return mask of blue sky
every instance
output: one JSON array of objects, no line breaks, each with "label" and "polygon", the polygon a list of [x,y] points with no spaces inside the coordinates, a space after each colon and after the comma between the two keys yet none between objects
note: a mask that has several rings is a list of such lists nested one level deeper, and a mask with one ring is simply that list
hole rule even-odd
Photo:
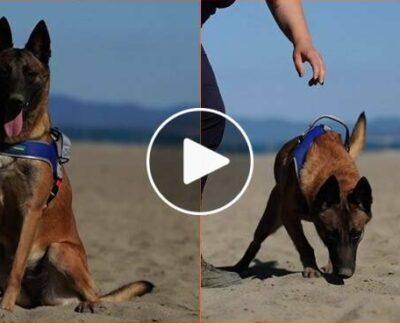
[{"label": "blue sky", "polygon": [[52,93],[68,95],[86,100],[137,103],[152,108],[170,107],[185,103],[193,104],[199,102],[199,31],[198,24],[199,4],[192,1],[188,3],[135,2],[129,3],[26,3],[1,4],[1,15],[7,17],[11,23],[14,35],[14,43],[18,48],[23,46],[35,24],[41,19],[45,19],[51,32],[53,55],[51,62],[52,70]]},{"label": "blue sky", "polygon": [[203,39],[205,47],[218,79],[228,112],[234,116],[259,117],[282,117],[299,120],[309,120],[322,113],[334,113],[350,121],[354,120],[361,110],[366,110],[369,117],[400,116],[400,44],[398,34],[400,30],[400,3],[341,2],[333,3],[305,2],[305,9],[315,44],[324,55],[328,70],[325,87],[309,88],[307,84],[310,74],[308,70],[307,79],[299,79],[292,63],[292,45],[281,34],[268,10],[264,1],[257,1],[238,1],[231,7],[217,12],[203,27]]},{"label": "blue sky", "polygon": [[[306,79],[300,80],[294,70],[291,58],[292,46],[281,34],[274,22],[263,0],[246,1],[239,0],[231,7],[220,11],[206,23],[203,32],[205,46],[218,78],[228,111],[232,116],[261,117],[282,117],[294,119],[309,120],[322,113],[333,113],[351,121],[364,109],[370,117],[400,116],[400,43],[397,38],[400,27],[400,3],[341,2],[333,3],[305,2],[305,10],[316,45],[324,55],[328,68],[327,80],[324,87],[308,88]],[[153,2],[111,3],[1,3],[1,14],[8,17],[12,25],[16,46],[23,45],[36,22],[40,19],[45,19],[49,26],[53,43],[52,72],[52,93],[68,95],[86,100],[138,103],[150,108],[158,108],[197,103],[199,99],[199,10],[197,1],[163,2]]]}]

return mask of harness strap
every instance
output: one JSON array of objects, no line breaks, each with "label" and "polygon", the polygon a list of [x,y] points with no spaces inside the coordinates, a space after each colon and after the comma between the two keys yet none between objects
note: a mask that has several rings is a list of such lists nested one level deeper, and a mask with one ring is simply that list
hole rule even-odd
[{"label": "harness strap", "polygon": [[52,169],[54,183],[45,206],[47,207],[51,201],[55,198],[62,184],[62,172],[61,165],[69,161],[70,159],[71,143],[68,137],[56,128],[51,128],[51,135],[54,140],[50,143],[38,140],[28,140],[14,145],[2,143],[0,143],[0,155],[4,155],[10,157],[39,160],[47,163]]},{"label": "harness strap", "polygon": [[351,150],[350,149],[350,132],[348,127],[344,121],[337,117],[333,115],[322,115],[314,120],[309,126],[309,127],[303,135],[303,136],[309,132],[310,130],[314,128],[317,122],[323,119],[329,119],[338,123],[343,126],[343,127],[345,130],[345,138],[344,145],[347,151]]},{"label": "harness strap", "polygon": [[319,125],[314,127],[310,129],[306,133],[299,137],[299,140],[298,144],[293,152],[293,159],[296,173],[298,178],[300,178],[300,172],[306,160],[307,153],[316,139],[327,132],[331,130],[328,126],[323,125]]},{"label": "harness strap", "polygon": [[345,138],[344,145],[346,150],[349,151],[350,149],[350,132],[348,127],[342,120],[335,116],[331,115],[322,115],[314,120],[307,129],[302,135],[298,137],[298,143],[293,152],[293,159],[296,173],[299,180],[300,180],[300,172],[306,160],[307,154],[312,145],[316,139],[320,136],[324,134],[328,131],[333,131],[330,127],[322,124],[318,125],[315,124],[322,119],[329,119],[338,123],[344,127],[345,131]]},{"label": "harness strap", "polygon": [[46,207],[48,206],[51,201],[55,198],[61,186],[62,182],[62,178],[58,178],[54,183],[51,191],[50,192],[48,199],[46,203]]},{"label": "harness strap", "polygon": [[21,143],[13,145],[3,144],[5,143],[0,144],[0,154],[12,157],[18,158],[22,158],[40,160],[45,162],[49,164],[52,169],[53,173],[53,177],[58,177],[58,156],[57,147],[55,142],[49,143],[42,141],[26,141]]}]

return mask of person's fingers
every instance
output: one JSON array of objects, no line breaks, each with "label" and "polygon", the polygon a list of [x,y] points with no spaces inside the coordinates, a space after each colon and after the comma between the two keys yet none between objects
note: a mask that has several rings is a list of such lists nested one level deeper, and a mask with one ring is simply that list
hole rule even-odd
[{"label": "person's fingers", "polygon": [[304,73],[304,66],[302,56],[300,52],[296,52],[296,50],[293,55],[293,58],[296,70],[298,73],[299,77],[303,77]]},{"label": "person's fingers", "polygon": [[313,78],[311,78],[308,83],[308,84],[310,87],[318,84],[318,81]]},{"label": "person's fingers", "polygon": [[311,80],[309,82],[309,86],[315,85],[319,84],[324,85],[326,73],[326,68],[323,60],[321,55],[318,53],[311,53],[313,54],[309,55],[308,61],[312,67],[313,71],[313,76]]},{"label": "person's fingers", "polygon": [[315,64],[312,66],[316,66],[315,70],[313,67],[314,71],[313,82],[314,80],[313,85],[317,85],[318,83],[322,85],[323,85],[325,80],[325,76],[326,72],[324,63],[322,58],[318,53],[313,60],[314,61],[310,61],[310,64]]},{"label": "person's fingers", "polygon": [[312,67],[313,73],[313,80],[318,82],[320,76],[320,72],[321,68],[320,63],[321,62],[317,54],[313,53],[312,53],[308,59],[308,60]]},{"label": "person's fingers", "polygon": [[322,85],[324,85],[326,73],[326,67],[323,59],[321,55],[319,55],[320,62],[321,66],[321,70],[320,74],[319,83]]}]

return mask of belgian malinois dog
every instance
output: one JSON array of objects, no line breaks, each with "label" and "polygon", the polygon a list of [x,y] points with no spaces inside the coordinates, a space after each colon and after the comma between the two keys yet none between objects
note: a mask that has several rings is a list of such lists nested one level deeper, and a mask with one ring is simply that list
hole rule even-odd
[{"label": "belgian malinois dog", "polygon": [[366,119],[363,112],[356,123],[350,138],[348,150],[344,147],[340,135],[333,131],[329,131],[316,139],[307,154],[307,158],[301,171],[299,181],[293,160],[293,152],[300,138],[295,138],[285,144],[278,153],[275,161],[274,170],[276,184],[271,193],[264,213],[255,231],[253,240],[241,260],[234,266],[234,270],[240,272],[246,269],[258,252],[263,241],[283,225],[286,229],[298,252],[303,266],[303,277],[318,277],[322,275],[317,265],[313,249],[307,240],[302,229],[301,220],[313,222],[317,232],[329,251],[329,264],[321,269],[326,273],[332,273],[344,279],[352,276],[355,270],[357,249],[364,233],[365,226],[371,218],[372,191],[369,183],[365,177],[360,177],[354,161],[362,150],[365,142],[366,132]]},{"label": "belgian malinois dog", "polygon": [[[92,311],[102,301],[125,301],[149,292],[152,288],[152,284],[145,281],[130,283],[104,296],[99,296],[88,269],[86,253],[78,233],[71,205],[72,197],[70,182],[63,168],[63,182],[55,199],[46,205],[53,183],[51,167],[43,161],[5,156],[0,156],[0,288],[3,292],[0,308],[11,311],[15,304],[28,308],[43,305],[56,305],[77,302],[77,312]],[[8,21],[3,17],[0,21],[0,119],[2,123],[0,130],[0,143],[13,144],[29,140],[42,140],[51,143],[50,120],[48,110],[49,82],[49,61],[51,54],[49,33],[44,20],[37,23],[24,49],[13,48],[12,34]]]}]

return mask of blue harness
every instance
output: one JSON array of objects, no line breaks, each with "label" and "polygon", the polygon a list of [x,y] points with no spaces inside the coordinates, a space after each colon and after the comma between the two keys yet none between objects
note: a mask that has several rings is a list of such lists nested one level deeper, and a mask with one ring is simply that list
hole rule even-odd
[{"label": "blue harness", "polygon": [[318,138],[327,132],[333,130],[325,124],[316,125],[317,122],[322,119],[329,119],[334,121],[342,125],[345,129],[346,135],[344,145],[348,151],[350,147],[350,139],[349,130],[346,124],[338,118],[334,116],[328,115],[323,115],[312,122],[308,128],[298,139],[298,143],[293,152],[293,159],[297,176],[300,181],[300,173],[305,163],[309,150],[317,138]]},{"label": "blue harness", "polygon": [[62,183],[62,174],[61,165],[69,161],[70,157],[70,153],[71,143],[68,137],[56,128],[52,128],[51,133],[53,140],[50,144],[44,141],[36,140],[29,140],[14,144],[0,143],[0,155],[17,158],[40,160],[47,163],[52,169],[54,183],[46,204],[47,206],[56,196]]}]

